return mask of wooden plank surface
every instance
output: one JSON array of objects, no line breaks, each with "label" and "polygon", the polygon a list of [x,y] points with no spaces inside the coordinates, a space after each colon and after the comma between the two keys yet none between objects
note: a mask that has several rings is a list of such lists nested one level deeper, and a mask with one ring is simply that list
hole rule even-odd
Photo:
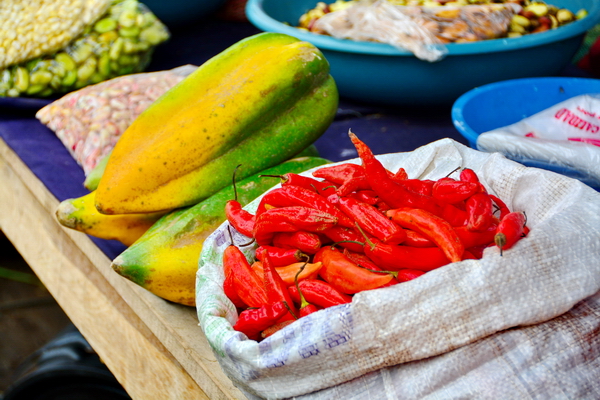
[{"label": "wooden plank surface", "polygon": [[103,360],[133,399],[245,399],[244,395],[227,378],[218,364],[198,323],[194,308],[166,302],[118,275],[110,268],[110,261],[86,235],[63,227],[55,220],[54,213],[59,202],[45,187],[7,145],[0,138],[0,227],[45,285],[62,308]]}]

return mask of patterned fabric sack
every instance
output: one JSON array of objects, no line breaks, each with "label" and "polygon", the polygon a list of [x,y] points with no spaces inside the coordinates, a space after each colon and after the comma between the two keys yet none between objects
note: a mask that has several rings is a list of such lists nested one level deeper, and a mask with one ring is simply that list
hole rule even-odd
[{"label": "patterned fabric sack", "polygon": [[[489,192],[502,198],[512,211],[526,211],[530,233],[502,256],[496,247],[487,248],[482,260],[467,260],[441,267],[409,282],[356,294],[351,303],[322,310],[302,318],[259,343],[232,329],[237,319],[236,309],[223,292],[222,253],[230,243],[226,222],[206,240],[199,262],[196,299],[199,322],[226,374],[250,397],[274,399],[301,396],[319,398],[403,398],[598,398],[598,339],[591,336],[598,326],[598,295],[600,287],[600,194],[578,181],[548,171],[525,167],[496,154],[478,152],[450,139],[443,139],[408,153],[387,154],[378,157],[389,170],[403,167],[411,178],[438,179],[461,167],[473,168]],[[235,243],[246,243],[247,237],[234,235]],[[253,248],[242,247],[249,259],[253,256]],[[258,199],[247,207],[253,212],[258,204]],[[556,385],[545,385],[546,380],[555,381]],[[572,368],[566,371],[562,359]],[[562,331],[551,331],[560,324]],[[472,392],[469,385],[477,381]]]}]

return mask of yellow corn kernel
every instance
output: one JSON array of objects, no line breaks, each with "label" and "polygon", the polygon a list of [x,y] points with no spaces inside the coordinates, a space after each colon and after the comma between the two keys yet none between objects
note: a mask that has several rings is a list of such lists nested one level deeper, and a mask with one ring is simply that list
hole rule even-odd
[{"label": "yellow corn kernel", "polygon": [[0,5],[0,46],[4,51],[0,52],[0,69],[57,51],[65,46],[76,37],[83,32],[86,26],[90,25],[104,13],[111,4],[111,0],[1,0]]}]

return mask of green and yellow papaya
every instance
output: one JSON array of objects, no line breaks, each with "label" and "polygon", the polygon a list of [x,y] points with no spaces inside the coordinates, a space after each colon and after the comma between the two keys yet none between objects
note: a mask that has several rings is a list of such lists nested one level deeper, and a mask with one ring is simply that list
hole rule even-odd
[{"label": "green and yellow papaya", "polygon": [[[178,303],[190,306],[195,306],[195,278],[200,254],[204,240],[221,224],[226,220],[224,208],[227,201],[235,198],[232,184],[207,199],[191,207],[175,210],[165,215],[158,221],[130,247],[113,260],[112,267],[116,272],[160,297]],[[328,163],[325,159],[314,157],[304,157],[288,161],[242,180],[236,184],[239,202],[244,206],[279,182],[277,178],[257,176],[262,174],[271,175],[281,175],[287,173],[298,173]],[[231,179],[234,169],[228,171]],[[243,164],[238,172],[243,172]]]},{"label": "green and yellow papaya", "polygon": [[337,111],[338,95],[335,83],[329,73],[329,64],[321,52],[313,45],[284,34],[274,33],[261,33],[242,40],[211,59],[162,96],[142,113],[122,135],[113,150],[97,189],[96,206],[103,214],[121,214],[159,211],[193,205],[211,196],[231,181],[230,171],[238,164],[244,164],[245,175],[240,177],[248,176],[289,159],[313,143],[329,127]]},{"label": "green and yellow papaya", "polygon": [[[104,157],[103,157],[89,173],[86,178],[84,182],[84,187],[90,191],[93,191],[97,189],[100,180],[104,172],[107,163],[110,156],[110,152]],[[305,157],[319,157],[319,153],[317,148],[312,144],[297,154],[290,158]]]},{"label": "green and yellow papaya", "polygon": [[61,202],[57,208],[56,213],[56,217],[59,223],[64,226],[102,239],[117,240],[129,247],[132,244],[140,237],[158,220],[167,212],[140,214],[114,215],[106,215],[99,213],[95,206],[95,191],[92,192],[78,198],[67,199]]}]

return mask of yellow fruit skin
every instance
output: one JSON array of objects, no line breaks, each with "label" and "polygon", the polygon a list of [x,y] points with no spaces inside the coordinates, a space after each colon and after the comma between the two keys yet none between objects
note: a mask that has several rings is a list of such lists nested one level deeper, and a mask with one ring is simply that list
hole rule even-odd
[{"label": "yellow fruit skin", "polygon": [[68,199],[61,202],[57,208],[56,213],[56,217],[59,223],[64,226],[102,239],[115,240],[119,241],[127,246],[131,245],[149,229],[157,220],[163,216],[166,212],[143,214],[115,215],[105,215],[98,212],[95,206],[95,191],[78,198]]},{"label": "yellow fruit skin", "polygon": [[145,110],[124,133],[116,144],[97,189],[96,206],[101,213],[118,214],[161,211],[196,204],[229,184],[230,176],[229,171],[238,164],[244,164],[246,173],[242,178],[286,160],[314,142],[329,126],[337,110],[338,96],[337,89],[329,73],[329,64],[318,49],[310,44],[286,35],[274,33],[262,33],[243,40],[207,62]]}]

